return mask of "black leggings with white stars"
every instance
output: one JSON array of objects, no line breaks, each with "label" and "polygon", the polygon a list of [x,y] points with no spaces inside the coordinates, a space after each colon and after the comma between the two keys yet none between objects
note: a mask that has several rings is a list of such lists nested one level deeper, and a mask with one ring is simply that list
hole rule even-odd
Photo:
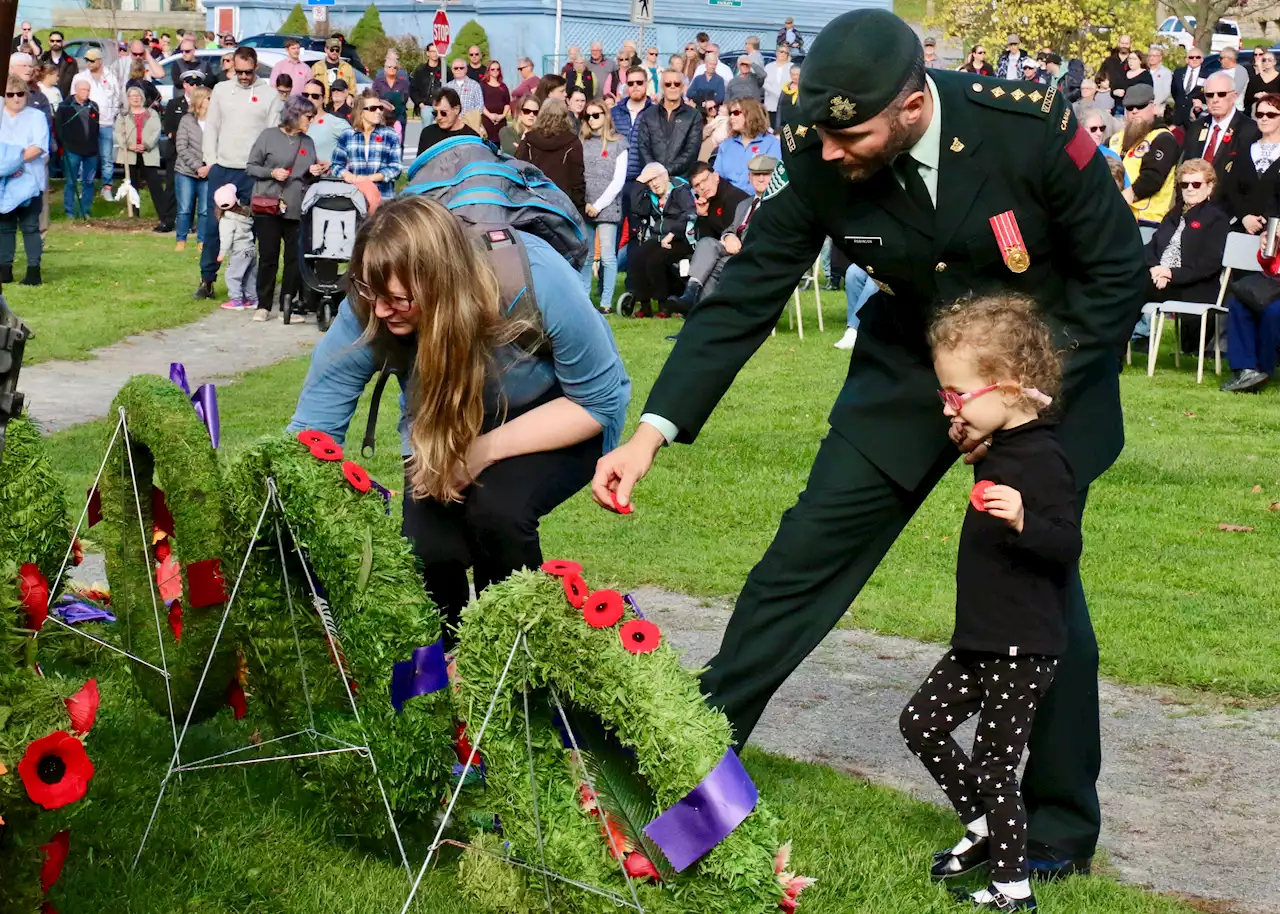
[{"label": "black leggings with white stars", "polygon": [[[1028,739],[1038,701],[1051,684],[1058,661],[1054,657],[1034,656],[1011,657],[952,649],[936,666],[900,715],[900,729],[910,749],[926,766],[965,824],[985,814],[989,832],[991,882],[1014,882],[1027,878],[1026,847],[1026,815],[1017,778],[1017,768]],[[975,714],[979,715],[972,758],[968,757],[952,736],[952,731]]]}]

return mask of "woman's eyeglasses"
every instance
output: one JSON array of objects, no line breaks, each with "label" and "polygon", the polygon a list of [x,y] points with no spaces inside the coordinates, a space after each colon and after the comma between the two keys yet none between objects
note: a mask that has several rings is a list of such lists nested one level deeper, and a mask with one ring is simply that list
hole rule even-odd
[{"label": "woman's eyeglasses", "polygon": [[11,92],[5,91],[5,98],[22,98],[26,97],[27,93],[26,91],[21,91]]},{"label": "woman's eyeglasses", "polygon": [[531,116],[535,116],[539,113],[539,109],[536,107],[526,107],[521,109],[522,114]]},{"label": "woman's eyeglasses", "polygon": [[1179,182],[1180,186],[1184,189],[1199,189],[1205,186],[1205,182],[1202,180],[1184,180]]},{"label": "woman's eyeglasses", "polygon": [[1107,128],[1103,125],[1096,125],[1088,128],[1088,132],[1093,133],[1105,133]]},{"label": "woman's eyeglasses", "polygon": [[1280,112],[1270,111],[1259,111],[1254,115],[1258,119],[1269,119],[1280,118]]},{"label": "woman's eyeglasses", "polygon": [[593,121],[602,120],[605,115],[601,112],[589,112],[586,116],[588,120]]},{"label": "woman's eyeglasses", "polygon": [[370,286],[361,280],[350,278],[351,284],[361,298],[374,303],[380,302],[384,303],[394,311],[401,313],[408,312],[415,304],[412,298],[400,296],[385,296],[377,294]]},{"label": "woman's eyeglasses", "polygon": [[740,109],[733,109],[728,112],[731,117],[736,116],[741,116],[745,113]]}]

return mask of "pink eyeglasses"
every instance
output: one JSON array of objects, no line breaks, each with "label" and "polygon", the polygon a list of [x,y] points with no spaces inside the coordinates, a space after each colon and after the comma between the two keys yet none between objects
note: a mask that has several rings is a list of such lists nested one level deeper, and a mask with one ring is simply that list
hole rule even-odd
[{"label": "pink eyeglasses", "polygon": [[[964,404],[980,396],[998,389],[1014,382],[1000,382],[966,393],[959,393],[948,390],[938,389],[937,393],[943,404],[957,414],[962,410]],[[1049,407],[1052,403],[1052,399],[1035,388],[1020,388],[1021,392],[1036,402],[1042,407]]]}]

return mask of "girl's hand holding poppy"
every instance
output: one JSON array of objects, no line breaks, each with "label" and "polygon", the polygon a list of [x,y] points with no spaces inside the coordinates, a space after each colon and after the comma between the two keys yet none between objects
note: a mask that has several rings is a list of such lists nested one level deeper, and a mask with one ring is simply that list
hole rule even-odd
[{"label": "girl's hand holding poppy", "polygon": [[1023,503],[1020,493],[1011,487],[1003,485],[992,485],[984,491],[984,501],[987,513],[995,517],[1005,520],[1012,529],[1021,535],[1024,527],[1024,510]]}]

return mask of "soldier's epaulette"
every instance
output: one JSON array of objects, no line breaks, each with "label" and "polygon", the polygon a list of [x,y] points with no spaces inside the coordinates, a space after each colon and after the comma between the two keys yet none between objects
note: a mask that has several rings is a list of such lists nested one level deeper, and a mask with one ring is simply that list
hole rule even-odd
[{"label": "soldier's epaulette", "polygon": [[782,128],[780,135],[782,144],[788,153],[793,154],[815,143],[821,143],[814,125],[785,123]]},{"label": "soldier's epaulette", "polygon": [[1034,115],[1044,118],[1049,116],[1058,94],[1056,87],[1029,82],[983,79],[976,79],[966,87],[967,96],[973,101],[996,109]]}]

